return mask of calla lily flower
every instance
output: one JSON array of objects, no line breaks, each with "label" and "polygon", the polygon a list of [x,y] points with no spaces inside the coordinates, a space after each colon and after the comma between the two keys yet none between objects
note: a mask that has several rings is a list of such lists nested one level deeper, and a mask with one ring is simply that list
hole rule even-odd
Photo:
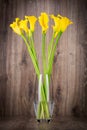
[{"label": "calla lily flower", "polygon": [[27,33],[29,32],[29,29],[27,25],[28,21],[26,20],[21,20],[20,23],[20,28]]},{"label": "calla lily flower", "polygon": [[54,35],[55,33],[54,37],[56,37],[59,32],[64,32],[71,23],[72,25],[72,21],[70,21],[67,17],[63,17],[60,15],[57,16],[57,17],[53,15],[51,15],[51,17],[54,21],[55,25],[53,27]]},{"label": "calla lily flower", "polygon": [[25,20],[26,18],[28,20],[30,24],[30,28],[31,32],[34,32],[35,25],[37,18],[34,16],[25,16]]},{"label": "calla lily flower", "polygon": [[60,31],[60,18],[57,17],[53,15],[49,16],[54,20],[55,25],[51,26],[53,27],[54,35],[55,38],[57,35]]},{"label": "calla lily flower", "polygon": [[70,19],[66,17],[62,17],[61,15],[58,15],[58,18],[60,18],[60,22],[61,28],[60,26],[61,32],[64,32],[70,24],[74,24],[73,23]]},{"label": "calla lily flower", "polygon": [[20,19],[18,18],[17,18],[14,20],[16,21],[11,24],[10,23],[10,27],[14,30],[13,31],[19,35],[21,35],[22,31],[20,28],[19,23],[20,23]]},{"label": "calla lily flower", "polygon": [[42,12],[40,17],[39,15],[39,22],[42,28],[42,32],[46,33],[47,32],[49,19],[47,14],[43,12],[43,14]]}]

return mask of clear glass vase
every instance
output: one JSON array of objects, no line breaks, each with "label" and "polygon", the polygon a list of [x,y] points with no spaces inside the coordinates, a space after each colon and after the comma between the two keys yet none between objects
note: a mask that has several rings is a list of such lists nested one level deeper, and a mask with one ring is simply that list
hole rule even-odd
[{"label": "clear glass vase", "polygon": [[34,105],[35,115],[38,122],[47,121],[48,123],[51,119],[53,114],[54,105],[53,96],[53,88],[52,90],[53,85],[49,83],[52,83],[49,76],[47,75],[49,74],[42,75],[41,73],[38,80],[38,88],[39,89],[35,90],[35,93]]}]

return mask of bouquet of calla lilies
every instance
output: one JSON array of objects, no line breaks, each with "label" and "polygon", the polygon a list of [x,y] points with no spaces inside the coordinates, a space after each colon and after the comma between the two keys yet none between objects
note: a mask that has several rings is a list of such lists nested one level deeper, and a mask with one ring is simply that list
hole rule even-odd
[{"label": "bouquet of calla lilies", "polygon": [[[47,78],[44,78],[43,84],[39,85],[39,99],[38,99],[40,103],[39,103],[37,111],[37,119],[45,119],[43,118],[49,119],[50,117],[49,109],[48,106],[47,102],[49,102],[49,99],[47,95],[49,95],[49,84],[52,71],[52,68],[55,54],[58,43],[59,40],[62,34],[67,28],[71,23],[72,25],[72,21],[66,17],[64,17],[60,15],[54,16],[53,14],[51,15],[46,14],[48,13],[42,12],[40,16],[37,18],[34,16],[25,16],[25,19],[23,20],[18,19],[20,18],[16,18],[15,20],[10,26],[16,34],[20,35],[22,39],[23,39],[28,51],[31,58],[32,62],[34,66],[35,71],[39,81],[40,79],[40,73],[41,75],[40,68],[38,63],[38,59],[34,43],[34,37],[35,27],[35,23],[38,21],[42,29],[42,57],[43,75]],[[48,44],[47,53],[46,50],[46,37],[47,31],[49,28],[49,20],[52,19],[53,19],[54,23],[52,26],[53,31],[52,36]]]}]

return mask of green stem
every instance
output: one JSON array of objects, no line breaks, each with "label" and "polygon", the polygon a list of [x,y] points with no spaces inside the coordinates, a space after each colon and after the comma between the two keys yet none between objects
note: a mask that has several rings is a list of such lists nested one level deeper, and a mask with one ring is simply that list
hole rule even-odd
[{"label": "green stem", "polygon": [[31,37],[28,33],[27,37],[28,41],[30,44],[29,44],[31,49],[36,61],[38,68],[39,68],[37,56],[34,44],[34,32],[31,32]]},{"label": "green stem", "polygon": [[36,73],[38,77],[39,80],[40,71],[38,66],[37,65],[35,58],[31,49],[24,35],[22,33],[21,36],[23,39],[26,45],[31,58],[35,69]]},{"label": "green stem", "polygon": [[32,32],[31,40],[31,44],[30,42],[33,53],[34,56],[38,67],[39,68],[37,56],[34,44],[33,34]]},{"label": "green stem", "polygon": [[43,73],[46,74],[46,51],[45,48],[46,50],[45,46],[45,42],[46,34],[44,33],[42,33],[42,57],[43,69]]},{"label": "green stem", "polygon": [[47,100],[46,89],[46,79],[45,78],[47,69],[46,71],[47,67],[46,69],[46,53],[45,42],[46,34],[44,33],[42,33],[42,56],[43,70],[43,90],[45,98],[45,102]]},{"label": "green stem", "polygon": [[49,44],[48,47],[48,62],[49,64],[50,55],[51,57],[52,50],[54,39],[54,34],[53,34]]},{"label": "green stem", "polygon": [[56,49],[56,48],[58,44],[58,42],[62,34],[62,32],[59,32],[59,33],[56,39],[55,43],[53,47],[52,53],[51,53],[48,65],[48,71],[49,77],[51,75],[53,62]]}]

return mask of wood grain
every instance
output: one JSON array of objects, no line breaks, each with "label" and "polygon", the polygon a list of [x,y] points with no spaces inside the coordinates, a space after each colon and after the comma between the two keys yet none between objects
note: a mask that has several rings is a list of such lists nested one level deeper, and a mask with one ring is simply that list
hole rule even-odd
[{"label": "wood grain", "polygon": [[17,118],[9,119],[4,121],[0,121],[0,130],[6,130],[4,129],[15,130],[20,130],[18,129],[26,130],[24,129],[28,130],[30,129],[31,130],[44,130],[42,129],[47,130],[49,129],[50,130],[56,129],[55,130],[61,129],[64,130],[68,129],[67,130],[71,129],[69,130],[86,130],[87,128],[87,120],[79,118],[80,119],[74,118],[66,118],[62,117],[60,118],[61,117],[55,119],[54,117],[53,121],[52,119],[50,123],[43,122],[42,124],[42,122],[38,124],[36,120],[34,119],[30,119],[30,120],[27,118],[22,119],[24,118]]},{"label": "wood grain", "polygon": [[[49,14],[56,14],[54,15],[60,14],[68,17],[73,21],[73,25],[72,25],[65,31],[60,40],[55,56],[52,75],[53,85],[53,92],[54,96],[55,104],[54,116],[57,117],[58,115],[69,116],[87,116],[87,35],[86,37],[87,29],[87,4],[86,0],[82,1],[82,0],[45,0],[20,0],[22,1],[16,0],[0,0],[0,26],[1,24],[0,31],[0,117],[11,116],[23,116],[34,117],[33,103],[34,97],[35,87],[35,81],[36,75],[29,55],[25,45],[21,38],[14,33],[12,31],[9,27],[9,24],[13,22],[16,17],[23,19],[25,15],[34,15],[38,17],[41,12],[45,11]],[[41,71],[42,71],[41,52],[41,29],[38,23],[36,27],[35,38],[35,45],[37,52],[37,54]],[[47,32],[47,43],[48,43],[52,34],[52,30]]]}]

